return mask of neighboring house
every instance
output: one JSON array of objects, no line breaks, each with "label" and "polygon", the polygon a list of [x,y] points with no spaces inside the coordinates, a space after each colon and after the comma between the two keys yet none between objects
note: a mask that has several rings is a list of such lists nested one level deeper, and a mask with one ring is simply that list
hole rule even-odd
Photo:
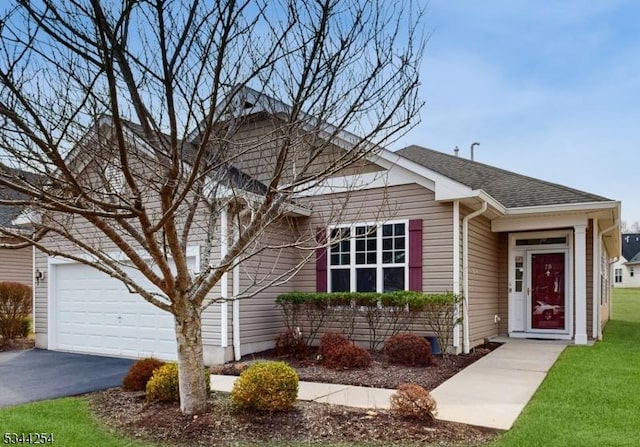
[{"label": "neighboring house", "polygon": [[627,234],[622,234],[622,254],[613,265],[614,287],[621,288],[640,288],[640,234],[636,233],[629,233]]},{"label": "neighboring house", "polygon": [[[26,248],[12,249],[0,248],[0,281],[13,281],[23,283],[32,286],[34,281],[34,273],[33,268],[34,250],[31,246]],[[21,227],[17,220],[23,211],[23,207],[10,205],[4,205],[0,204],[0,228],[5,228],[14,230]],[[25,198],[19,193],[5,187],[0,184],[0,200],[20,200]],[[0,245],[4,243],[14,242],[14,240],[4,235],[0,232]],[[9,169],[1,165],[1,169]],[[24,231],[29,231],[25,227]]]},{"label": "neighboring house", "polygon": [[[278,294],[290,291],[382,291],[400,289],[463,294],[466,299],[464,323],[454,330],[453,349],[464,352],[499,334],[517,338],[573,340],[578,345],[600,337],[610,314],[609,262],[620,254],[620,202],[413,145],[394,153],[384,149],[353,169],[330,178],[324,186],[300,193],[290,215],[274,224],[265,237],[285,244],[299,232],[317,232],[320,239],[341,234],[346,240],[317,251],[315,260],[305,265],[289,282],[271,288],[250,299],[213,305],[205,311],[202,328],[205,360],[209,365],[273,347],[275,339],[285,328],[274,300]],[[37,267],[46,273],[47,280],[36,287],[37,346],[49,349],[136,357],[152,355],[169,359],[176,357],[172,318],[140,299],[133,299],[120,283],[86,266],[37,254]],[[283,273],[303,255],[285,248],[262,253],[225,275],[226,288],[215,287],[211,295],[232,297],[261,275]],[[274,122],[267,112],[274,100],[264,101],[253,91],[246,92],[253,97],[245,132],[258,142]],[[188,253],[195,269],[200,268],[200,248],[204,240],[190,239]],[[245,160],[239,162],[244,176],[260,181],[259,164]],[[349,150],[349,137],[336,142],[336,151]],[[360,185],[355,191],[340,192],[343,185],[355,181]],[[222,213],[219,226],[231,221],[231,209]],[[336,203],[348,204],[337,218],[334,207]]]}]

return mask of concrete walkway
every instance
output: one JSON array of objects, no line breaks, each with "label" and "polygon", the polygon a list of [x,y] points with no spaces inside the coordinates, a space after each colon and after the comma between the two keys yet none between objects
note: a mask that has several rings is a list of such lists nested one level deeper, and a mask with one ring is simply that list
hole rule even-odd
[{"label": "concrete walkway", "polygon": [[437,419],[504,430],[509,430],[546,376],[549,370],[566,346],[565,342],[547,341],[511,340],[463,370],[431,392],[438,405]]},{"label": "concrete walkway", "polygon": [[[512,425],[528,402],[566,345],[562,342],[546,341],[511,340],[463,370],[432,391],[437,403],[437,419],[503,430],[508,430]],[[332,384],[300,382],[298,399],[360,408],[385,409],[390,408],[390,397],[394,394],[395,390]],[[219,391],[230,392],[237,377],[213,375],[211,379],[211,389]]]},{"label": "concrete walkway", "polygon": [[[360,408],[373,409],[388,409],[390,405],[390,398],[395,392],[395,390],[345,385],[305,382],[300,381],[299,386],[298,399],[301,400]],[[230,392],[237,377],[233,376],[215,375],[211,375],[211,389],[217,391]]]}]

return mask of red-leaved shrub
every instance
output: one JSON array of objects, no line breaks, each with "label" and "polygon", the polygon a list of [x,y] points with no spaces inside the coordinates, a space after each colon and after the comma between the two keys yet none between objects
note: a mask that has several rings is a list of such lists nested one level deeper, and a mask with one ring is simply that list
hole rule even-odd
[{"label": "red-leaved shrub", "polygon": [[306,357],[309,351],[308,347],[301,333],[293,328],[281,334],[277,337],[274,351],[275,355],[291,358],[302,359]]},{"label": "red-leaved shrub", "polygon": [[339,345],[327,352],[326,356],[323,357],[323,363],[325,367],[332,369],[349,369],[366,368],[370,366],[372,362],[372,358],[369,352],[361,347],[351,343],[352,342],[346,342],[348,343]]},{"label": "red-leaved shrub", "polygon": [[401,384],[398,388],[397,392],[390,398],[392,412],[398,415],[428,421],[433,420],[436,412],[436,402],[427,390],[416,384]]},{"label": "red-leaved shrub", "polygon": [[145,358],[135,362],[129,370],[123,381],[123,388],[128,391],[145,391],[147,383],[152,376],[155,370],[166,364],[162,361],[154,358]]},{"label": "red-leaved shrub", "polygon": [[324,359],[331,354],[332,351],[341,346],[351,344],[351,343],[345,336],[338,332],[331,331],[325,333],[321,339],[318,351],[319,355]]},{"label": "red-leaved shrub", "polygon": [[427,366],[431,364],[431,347],[428,341],[418,335],[412,334],[397,334],[388,340],[383,350],[388,362],[410,366]]}]

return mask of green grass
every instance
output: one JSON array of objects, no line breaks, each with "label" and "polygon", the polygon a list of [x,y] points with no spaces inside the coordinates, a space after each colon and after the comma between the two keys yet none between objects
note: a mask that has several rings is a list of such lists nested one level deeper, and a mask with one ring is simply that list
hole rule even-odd
[{"label": "green grass", "polygon": [[[73,447],[133,447],[152,446],[118,436],[99,426],[90,415],[87,406],[87,402],[81,398],[64,398],[0,409],[0,437],[0,445],[8,444],[4,438],[4,434],[41,433],[53,434],[53,444],[43,444]],[[14,445],[27,445],[27,442]]]},{"label": "green grass", "polygon": [[541,386],[512,429],[490,445],[495,447],[516,446],[520,447],[533,446],[553,447],[558,446],[638,446],[640,438],[640,289],[615,289],[613,301],[613,317],[604,330],[604,340],[591,347],[567,347]]}]

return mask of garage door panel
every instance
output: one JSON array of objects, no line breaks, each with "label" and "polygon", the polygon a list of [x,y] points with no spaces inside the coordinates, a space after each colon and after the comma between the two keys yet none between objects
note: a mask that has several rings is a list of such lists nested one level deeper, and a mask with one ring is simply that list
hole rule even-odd
[{"label": "garage door panel", "polygon": [[[51,277],[54,283],[55,321],[57,338],[54,349],[130,357],[140,357],[153,356],[168,360],[176,360],[176,346],[173,317],[149,303],[137,294],[131,294],[125,286],[118,281],[88,266],[77,264],[60,264],[53,266]],[[156,290],[140,273],[132,270],[128,272],[135,281],[152,291]],[[194,259],[189,260],[195,265]]]}]

